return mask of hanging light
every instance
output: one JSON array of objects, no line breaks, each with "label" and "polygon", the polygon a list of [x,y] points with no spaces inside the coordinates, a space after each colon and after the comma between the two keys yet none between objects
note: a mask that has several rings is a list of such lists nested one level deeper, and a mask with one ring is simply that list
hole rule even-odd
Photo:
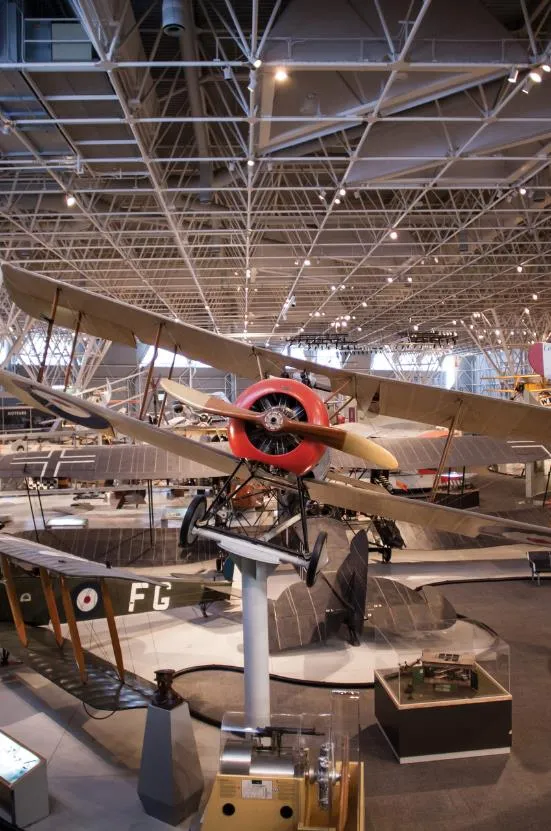
[{"label": "hanging light", "polygon": [[519,72],[517,68],[518,67],[513,66],[510,70],[508,77],[508,82],[513,84],[517,82]]},{"label": "hanging light", "polygon": [[538,70],[533,70],[529,73],[529,77],[531,81],[537,84],[541,83],[542,81],[542,77]]},{"label": "hanging light", "polygon": [[274,75],[274,79],[278,82],[282,83],[288,80],[289,76],[285,68],[283,67],[278,67]]},{"label": "hanging light", "polygon": [[76,198],[73,194],[69,193],[67,193],[65,197],[65,201],[68,207],[73,208],[76,204]]}]

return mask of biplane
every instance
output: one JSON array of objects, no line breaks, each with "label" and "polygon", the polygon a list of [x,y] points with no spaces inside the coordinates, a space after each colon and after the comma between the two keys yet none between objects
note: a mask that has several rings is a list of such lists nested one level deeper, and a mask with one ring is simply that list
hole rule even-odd
[{"label": "biplane", "polygon": [[[191,605],[198,605],[204,613],[211,603],[228,600],[232,586],[228,581],[216,583],[197,577],[165,580],[94,562],[29,541],[2,534],[0,538],[0,563],[4,580],[0,581],[0,646],[4,663],[10,652],[33,669],[95,709],[124,709],[147,706],[156,686],[125,668],[115,616],[160,612]],[[106,618],[115,661],[114,665],[83,648],[77,623]],[[67,624],[68,639],[62,635],[62,624]]]},{"label": "biplane", "polygon": [[[236,374],[258,380],[241,394],[234,404],[173,383],[170,377],[162,383],[172,395],[199,411],[228,417],[229,452],[213,444],[199,443],[133,417],[57,391],[1,370],[0,381],[8,391],[25,403],[76,424],[111,434],[115,431],[226,475],[223,484],[209,506],[201,496],[193,501],[186,516],[189,539],[193,540],[193,525],[218,525],[223,503],[252,482],[273,490],[286,505],[285,521],[300,522],[303,528],[301,556],[309,557],[305,505],[309,501],[472,536],[484,533],[538,545],[550,545],[551,529],[429,503],[413,503],[409,499],[389,494],[384,488],[327,469],[326,447],[361,458],[367,467],[371,465],[388,470],[399,466],[399,460],[381,444],[330,423],[327,406],[309,385],[289,377],[289,368],[306,374],[317,373],[328,380],[333,393],[355,400],[364,412],[403,418],[449,428],[438,465],[437,478],[442,475],[458,429],[508,440],[525,439],[541,442],[550,435],[551,413],[546,408],[382,378],[345,369],[334,369],[235,340],[6,265],[2,266],[5,287],[16,304],[30,315],[47,319],[49,332],[55,323],[80,332],[133,345],[139,341],[154,345],[154,358],[161,347]],[[144,394],[143,415],[150,385],[149,377]]]}]

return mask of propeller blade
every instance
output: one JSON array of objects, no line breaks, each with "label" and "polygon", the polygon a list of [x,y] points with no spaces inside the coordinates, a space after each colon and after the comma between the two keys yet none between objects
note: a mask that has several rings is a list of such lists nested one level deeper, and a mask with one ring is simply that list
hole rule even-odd
[{"label": "propeller blade", "polygon": [[361,458],[376,465],[381,468],[391,470],[400,467],[395,456],[375,442],[359,434],[336,427],[328,427],[290,420],[286,419],[283,427],[283,431],[315,440],[333,448]]},{"label": "propeller blade", "polygon": [[166,379],[161,379],[161,387],[169,394],[175,398],[193,409],[214,415],[230,418],[237,418],[246,421],[256,422],[260,420],[261,414],[255,413],[247,409],[238,407],[217,397],[206,394],[196,389],[190,388],[185,385]]},{"label": "propeller blade", "polygon": [[[325,444],[325,445],[359,457],[384,469],[394,469],[398,467],[397,459],[388,451],[369,439],[356,433],[337,428],[297,421],[283,417],[279,428],[272,428],[271,432],[292,434]],[[164,390],[178,400],[191,407],[206,413],[258,423],[263,426],[266,414],[255,413],[215,397],[173,381],[162,379],[160,384]]]}]

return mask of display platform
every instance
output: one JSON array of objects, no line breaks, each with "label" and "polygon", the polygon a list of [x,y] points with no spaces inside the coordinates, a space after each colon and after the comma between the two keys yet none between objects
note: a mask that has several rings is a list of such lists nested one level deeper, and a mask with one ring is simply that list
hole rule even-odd
[{"label": "display platform", "polygon": [[[398,760],[402,764],[471,756],[505,754],[510,752],[512,739],[512,697],[510,691],[510,667],[509,646],[496,635],[491,646],[481,649],[469,640],[450,640],[447,649],[443,649],[440,642],[425,640],[425,647],[412,656],[412,646],[403,639],[394,639],[393,647],[400,660],[395,668],[375,670],[375,715],[380,728]],[[388,633],[380,633],[380,639],[388,643]]]}]

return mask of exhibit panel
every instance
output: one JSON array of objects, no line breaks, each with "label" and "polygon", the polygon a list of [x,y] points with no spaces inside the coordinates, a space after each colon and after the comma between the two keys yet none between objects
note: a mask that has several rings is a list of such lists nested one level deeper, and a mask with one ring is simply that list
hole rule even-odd
[{"label": "exhibit panel", "polygon": [[0,730],[0,818],[4,813],[15,826],[23,827],[42,819],[49,814],[49,802],[46,760],[4,732]]},{"label": "exhibit panel", "polygon": [[510,692],[510,652],[508,644],[497,636],[482,648],[474,628],[461,630],[461,638],[447,637],[447,645],[430,633],[417,638],[417,643],[407,643],[409,639],[378,631],[377,640],[393,650],[397,659],[395,667],[375,669],[375,715],[380,728],[400,764],[461,757],[510,753],[512,741],[512,696]]}]

